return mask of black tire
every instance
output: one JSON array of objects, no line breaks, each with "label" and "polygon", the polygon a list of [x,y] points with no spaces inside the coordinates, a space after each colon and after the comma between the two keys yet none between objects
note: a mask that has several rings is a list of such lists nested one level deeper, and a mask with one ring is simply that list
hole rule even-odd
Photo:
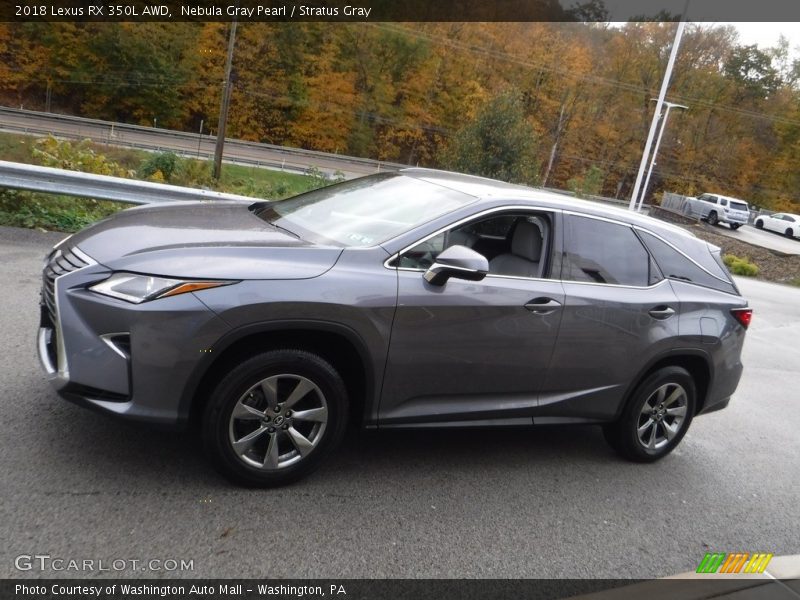
[{"label": "black tire", "polygon": [[755,223],[756,228],[759,229],[763,229],[764,225],[763,220],[757,220]]},{"label": "black tire", "polygon": [[791,228],[787,228],[785,232],[785,236],[791,239],[793,237],[793,233]]},{"label": "black tire", "polygon": [[[690,426],[695,411],[696,401],[696,389],[694,380],[684,368],[673,366],[663,368],[649,375],[637,386],[618,421],[603,426],[604,436],[611,447],[624,458],[636,462],[653,462],[662,458],[671,452],[680,442]],[[658,392],[661,387],[665,389],[665,400],[680,388],[684,394],[673,402],[675,407],[659,409],[659,415],[643,412],[645,404],[648,400],[657,402]],[[682,402],[685,409],[681,421],[677,424],[677,416],[664,413],[669,410],[675,411]],[[640,437],[639,429],[644,428],[642,435],[647,438],[652,434],[654,447],[647,447]],[[646,429],[646,425],[652,421],[653,425]]]},{"label": "black tire", "polygon": [[717,224],[719,220],[716,212],[712,211],[708,216],[708,223],[713,226]]},{"label": "black tire", "polygon": [[730,226],[732,230],[737,230],[741,225],[742,224],[736,223],[731,223]]},{"label": "black tire", "polygon": [[[250,487],[274,487],[294,482],[315,470],[332,452],[341,440],[347,424],[348,400],[345,386],[340,376],[329,363],[317,355],[302,350],[286,349],[265,352],[242,362],[221,379],[212,393],[204,411],[202,423],[202,439],[205,450],[217,470],[234,483]],[[256,441],[245,446],[249,449],[238,452],[234,449],[234,441],[240,442],[251,433]],[[292,391],[299,397],[290,407],[287,402],[292,400]],[[273,396],[273,401],[266,396],[264,382]],[[310,410],[315,412],[315,417],[309,420]],[[241,416],[233,417],[234,407]],[[302,413],[305,418],[295,420]],[[325,422],[319,421],[324,413]],[[263,465],[257,465],[263,458]]]}]

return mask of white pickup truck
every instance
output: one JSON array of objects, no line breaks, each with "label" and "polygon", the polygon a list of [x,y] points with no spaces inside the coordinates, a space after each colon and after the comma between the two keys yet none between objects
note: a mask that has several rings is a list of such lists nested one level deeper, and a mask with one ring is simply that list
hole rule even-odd
[{"label": "white pickup truck", "polygon": [[703,193],[692,203],[692,212],[713,226],[719,223],[728,223],[731,228],[735,230],[744,224],[748,224],[749,214],[749,205],[744,201],[739,199],[718,194],[708,193]]}]

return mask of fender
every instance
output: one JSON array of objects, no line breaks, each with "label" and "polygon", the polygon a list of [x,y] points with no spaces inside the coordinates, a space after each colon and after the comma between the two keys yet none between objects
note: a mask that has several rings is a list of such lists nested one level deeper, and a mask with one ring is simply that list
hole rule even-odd
[{"label": "fender", "polygon": [[619,419],[632,394],[635,389],[643,379],[646,373],[652,369],[654,365],[662,361],[671,357],[690,356],[695,356],[703,359],[709,371],[709,380],[707,388],[708,390],[712,389],[715,375],[714,366],[710,356],[706,351],[696,348],[674,348],[657,355],[651,359],[636,375],[628,386],[623,397],[623,401],[619,403],[619,406],[613,420]]},{"label": "fender", "polygon": [[188,423],[190,412],[201,381],[221,355],[229,348],[239,341],[252,335],[279,331],[301,330],[306,331],[322,331],[340,335],[349,341],[356,350],[364,366],[365,376],[365,387],[364,418],[367,423],[375,401],[375,393],[379,388],[375,380],[375,369],[372,362],[372,355],[369,351],[366,343],[357,331],[346,325],[336,322],[308,319],[289,319],[251,323],[229,331],[220,338],[213,346],[214,352],[203,357],[194,368],[184,388],[178,407],[179,411],[178,422],[185,427]]}]

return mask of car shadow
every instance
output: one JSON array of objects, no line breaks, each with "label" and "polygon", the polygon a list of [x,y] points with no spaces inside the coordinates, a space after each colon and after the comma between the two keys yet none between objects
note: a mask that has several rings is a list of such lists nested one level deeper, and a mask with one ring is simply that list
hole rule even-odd
[{"label": "car shadow", "polygon": [[[310,480],[329,481],[352,477],[375,479],[389,476],[393,479],[413,479],[423,472],[426,476],[445,477],[460,473],[491,472],[498,476],[510,475],[519,470],[539,470],[543,475],[563,469],[565,462],[591,467],[620,461],[604,443],[599,426],[571,426],[534,427],[363,431],[350,426],[339,449]],[[48,442],[36,449],[33,460],[42,462],[49,475],[46,480],[74,488],[77,481],[91,482],[85,493],[98,486],[131,488],[132,482],[140,492],[156,489],[163,490],[172,483],[204,488],[229,487],[228,483],[216,473],[204,454],[198,431],[194,429],[176,432],[123,421],[74,406],[49,393],[44,394],[51,406],[45,417],[35,423],[36,431],[26,432]]]}]

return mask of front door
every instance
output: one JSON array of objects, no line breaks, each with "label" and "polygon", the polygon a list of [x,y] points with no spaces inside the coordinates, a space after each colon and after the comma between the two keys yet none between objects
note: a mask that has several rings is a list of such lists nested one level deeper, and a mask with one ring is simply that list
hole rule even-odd
[{"label": "front door", "polygon": [[[392,332],[379,416],[380,427],[424,423],[457,424],[482,422],[531,424],[539,390],[544,382],[558,332],[565,296],[561,281],[549,279],[549,265],[543,263],[552,256],[553,238],[552,214],[516,212],[512,215],[505,214],[503,224],[482,222],[479,227],[463,227],[423,242],[398,259],[398,302]],[[423,279],[424,269],[447,244],[449,239],[480,251],[490,260],[490,273],[482,281],[474,282],[451,278],[442,286],[431,285]],[[528,218],[541,224],[543,241],[539,267],[531,267],[540,277],[511,276],[502,274],[503,265],[516,261],[525,269],[525,260],[535,259],[519,240],[514,244],[515,231],[523,229],[518,224]]]}]

